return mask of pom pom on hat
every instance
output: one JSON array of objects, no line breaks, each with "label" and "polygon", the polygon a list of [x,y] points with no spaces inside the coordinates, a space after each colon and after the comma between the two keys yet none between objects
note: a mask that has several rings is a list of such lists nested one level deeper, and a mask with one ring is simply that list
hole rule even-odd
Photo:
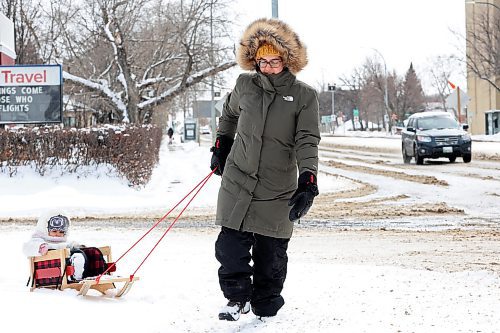
[{"label": "pom pom on hat", "polygon": [[258,49],[255,56],[255,59],[259,59],[265,56],[281,56],[281,55],[272,44],[266,43],[262,45],[261,45]]}]

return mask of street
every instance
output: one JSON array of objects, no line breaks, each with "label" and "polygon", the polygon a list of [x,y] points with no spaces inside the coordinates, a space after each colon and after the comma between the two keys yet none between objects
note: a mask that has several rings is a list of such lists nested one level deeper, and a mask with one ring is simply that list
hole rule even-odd
[{"label": "street", "polygon": [[[454,163],[450,163],[447,159],[427,160],[424,165],[404,164],[401,156],[400,139],[326,137],[322,141],[320,148],[320,172],[336,176],[340,179],[353,182],[353,188],[349,191],[326,193],[317,198],[309,217],[321,219],[326,218],[364,225],[375,223],[382,227],[406,227],[428,228],[488,226],[496,227],[500,225],[498,210],[500,195],[500,159],[490,153],[486,155],[478,150],[470,164],[463,163],[460,158]],[[490,143],[499,146],[500,153],[500,143]]]}]

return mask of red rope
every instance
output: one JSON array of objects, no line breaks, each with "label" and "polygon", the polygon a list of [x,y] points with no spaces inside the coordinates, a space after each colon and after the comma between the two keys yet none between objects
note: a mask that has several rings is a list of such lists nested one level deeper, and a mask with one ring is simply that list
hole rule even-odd
[{"label": "red rope", "polygon": [[182,210],[175,219],[170,225],[155,245],[133,273],[131,276],[131,280],[133,277],[155,249],[178,220],[185,210],[190,204],[208,181],[209,179],[212,175],[215,170],[215,168],[204,180],[202,185],[201,185],[193,196],[184,207]]},{"label": "red rope", "polygon": [[126,251],[114,262],[102,273],[95,279],[96,283],[99,284],[100,278],[109,271],[127,254],[140,242],[155,228],[164,220],[165,220],[172,211],[176,208],[190,195],[198,188],[198,189],[194,195],[176,218],[153,248],[132,275],[130,275],[130,280],[131,282],[135,274],[152,252],[165,236],[179,218],[180,216],[192,201],[207,182],[216,170],[217,167],[206,176],[188,193],[172,208],[162,217],[143,235]]}]

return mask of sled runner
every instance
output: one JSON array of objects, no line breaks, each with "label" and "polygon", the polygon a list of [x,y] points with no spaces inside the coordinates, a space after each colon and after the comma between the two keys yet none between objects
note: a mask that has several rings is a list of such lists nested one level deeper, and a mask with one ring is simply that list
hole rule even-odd
[{"label": "sled runner", "polygon": [[[44,256],[29,257],[30,267],[30,271],[31,291],[37,288],[47,288],[63,290],[69,288],[79,291],[78,295],[85,296],[90,289],[94,289],[104,294],[110,289],[115,289],[115,283],[123,283],[123,285],[117,292],[115,297],[120,297],[126,294],[130,289],[133,283],[139,279],[138,277],[127,277],[111,276],[110,273],[116,271],[115,265],[112,261],[111,250],[109,246],[97,248],[83,248],[82,252],[87,253],[88,261],[88,265],[87,269],[91,272],[99,272],[94,276],[87,277],[82,280],[74,281],[68,278],[74,274],[74,267],[69,264],[69,260],[71,253],[70,249],[51,250]],[[95,258],[93,256],[99,256],[103,259]],[[105,275],[101,275],[104,271]]]}]

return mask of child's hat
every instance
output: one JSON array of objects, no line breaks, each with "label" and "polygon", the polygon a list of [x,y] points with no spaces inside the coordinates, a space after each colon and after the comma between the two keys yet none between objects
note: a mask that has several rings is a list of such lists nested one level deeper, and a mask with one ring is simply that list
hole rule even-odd
[{"label": "child's hat", "polygon": [[68,231],[69,225],[69,220],[66,216],[62,215],[57,215],[49,218],[47,228],[49,232],[52,231],[61,231],[65,233]]}]

